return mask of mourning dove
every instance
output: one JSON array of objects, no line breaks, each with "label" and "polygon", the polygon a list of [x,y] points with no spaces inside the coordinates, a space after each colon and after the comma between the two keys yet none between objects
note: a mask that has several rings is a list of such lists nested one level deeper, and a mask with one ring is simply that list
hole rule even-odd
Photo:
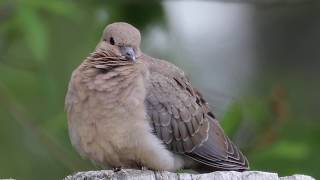
[{"label": "mourning dove", "polygon": [[101,39],[94,52],[90,54],[72,74],[66,98],[66,109],[68,117],[68,125],[70,138],[73,145],[80,154],[103,166],[115,168],[139,168],[144,167],[155,170],[175,171],[184,168],[188,168],[208,172],[218,170],[232,170],[241,171],[250,169],[246,158],[224,133],[221,127],[208,107],[207,103],[199,92],[193,87],[181,69],[168,62],[150,57],[141,52],[140,47],[141,36],[139,30],[127,23],[119,22],[106,26]]}]

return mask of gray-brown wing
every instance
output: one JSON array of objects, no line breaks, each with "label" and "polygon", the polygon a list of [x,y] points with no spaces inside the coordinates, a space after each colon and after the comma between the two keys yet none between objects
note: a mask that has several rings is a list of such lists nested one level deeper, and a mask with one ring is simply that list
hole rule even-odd
[{"label": "gray-brown wing", "polygon": [[219,169],[230,170],[243,170],[248,169],[248,163],[246,159],[237,148],[224,133],[218,122],[217,122],[212,114],[208,109],[207,104],[202,97],[200,93],[193,89],[189,81],[182,75],[178,73],[168,74],[157,71],[152,71],[150,74],[150,82],[146,99],[146,103],[147,113],[153,127],[155,133],[167,146],[167,148],[177,153],[182,153],[192,158],[197,161],[209,166]]},{"label": "gray-brown wing", "polygon": [[209,123],[203,117],[205,112],[197,102],[197,98],[191,94],[188,90],[184,90],[178,82],[179,80],[166,77],[159,73],[153,72],[150,77],[150,86],[148,89],[146,100],[147,113],[152,121],[155,132],[171,150],[180,153],[191,152],[198,146],[205,141],[208,135],[209,127]]}]

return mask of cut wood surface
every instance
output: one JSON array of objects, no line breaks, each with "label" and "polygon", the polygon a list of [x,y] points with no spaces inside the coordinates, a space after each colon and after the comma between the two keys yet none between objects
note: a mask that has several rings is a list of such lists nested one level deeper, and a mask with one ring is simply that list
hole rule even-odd
[{"label": "cut wood surface", "polygon": [[256,171],[234,172],[236,171],[220,171],[204,174],[175,173],[170,172],[148,171],[150,170],[145,171],[128,169],[125,169],[117,172],[113,172],[112,170],[91,171],[83,172],[79,172],[69,176],[65,177],[64,180],[173,180],[177,179],[182,180],[208,180],[206,179],[215,180],[275,180],[315,180],[313,177],[304,175],[296,175],[281,177],[276,173]]}]

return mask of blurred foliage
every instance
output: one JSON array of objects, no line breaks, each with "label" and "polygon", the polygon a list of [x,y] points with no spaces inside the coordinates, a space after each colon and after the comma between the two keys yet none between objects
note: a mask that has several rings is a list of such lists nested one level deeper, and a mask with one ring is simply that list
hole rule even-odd
[{"label": "blurred foliage", "polygon": [[64,110],[64,98],[71,71],[83,60],[94,47],[104,26],[110,22],[124,20],[133,24],[143,30],[151,23],[163,23],[163,10],[159,3],[147,3],[147,9],[144,4],[129,2],[118,3],[107,1],[73,1],[51,0],[47,1],[37,0],[11,0],[9,1],[1,1],[0,6],[0,115],[1,122],[0,131],[0,177],[13,177],[17,179],[59,179],[75,171],[98,168],[88,161],[82,160],[70,145],[67,129],[66,118]]},{"label": "blurred foliage", "polygon": [[296,106],[294,102],[295,97],[287,95],[285,87],[277,86],[271,88],[271,95],[267,96],[246,97],[239,102],[232,104],[224,115],[221,123],[227,133],[239,144],[245,149],[252,169],[269,171],[273,172],[277,172],[281,175],[297,174],[298,173],[311,175],[317,178],[320,175],[317,169],[320,158],[314,155],[320,149],[319,138],[320,137],[319,130],[320,126],[318,117],[313,117],[313,119],[309,119],[310,117],[305,115],[301,117],[302,112],[293,112],[294,106]]},{"label": "blurred foliage", "polygon": [[[73,172],[99,168],[82,159],[71,146],[68,137],[66,118],[63,107],[67,85],[71,72],[94,47],[105,25],[114,21],[124,21],[134,24],[142,30],[146,29],[150,24],[165,24],[165,16],[161,4],[157,1],[138,2],[134,1],[111,1],[95,0],[91,1],[76,0],[9,0],[0,2],[0,146],[0,178],[13,177],[17,179],[59,179]],[[304,119],[309,117],[298,116],[290,110],[294,100],[294,96],[288,95],[285,87],[280,86],[272,88],[265,88],[271,91],[259,96],[247,97],[235,102],[227,110],[221,121],[222,125],[227,133],[239,144],[241,144],[251,163],[252,169],[259,170],[276,171],[283,175],[295,173],[306,173],[320,178],[320,173],[317,168],[320,161],[319,156],[312,156],[320,150],[319,137],[320,124]]]}]

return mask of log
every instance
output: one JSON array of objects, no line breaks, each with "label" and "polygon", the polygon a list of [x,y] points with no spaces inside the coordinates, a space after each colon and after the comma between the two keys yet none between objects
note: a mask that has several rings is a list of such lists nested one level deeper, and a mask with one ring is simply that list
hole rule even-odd
[{"label": "log", "polygon": [[266,172],[258,171],[247,171],[243,172],[227,171],[220,171],[204,174],[177,173],[168,172],[164,171],[160,172],[161,171],[151,171],[147,170],[145,171],[129,169],[123,169],[123,170],[116,172],[109,170],[94,171],[80,172],[68,176],[63,179],[66,180],[176,180],[174,179],[183,180],[243,180],[260,180],[258,179],[265,180],[315,180],[312,176],[300,175],[299,174],[290,176],[279,177],[277,173]]},{"label": "log", "polygon": [[309,3],[317,3],[317,0],[214,0],[218,2],[223,2],[240,3],[250,3],[260,5],[299,5]]}]

